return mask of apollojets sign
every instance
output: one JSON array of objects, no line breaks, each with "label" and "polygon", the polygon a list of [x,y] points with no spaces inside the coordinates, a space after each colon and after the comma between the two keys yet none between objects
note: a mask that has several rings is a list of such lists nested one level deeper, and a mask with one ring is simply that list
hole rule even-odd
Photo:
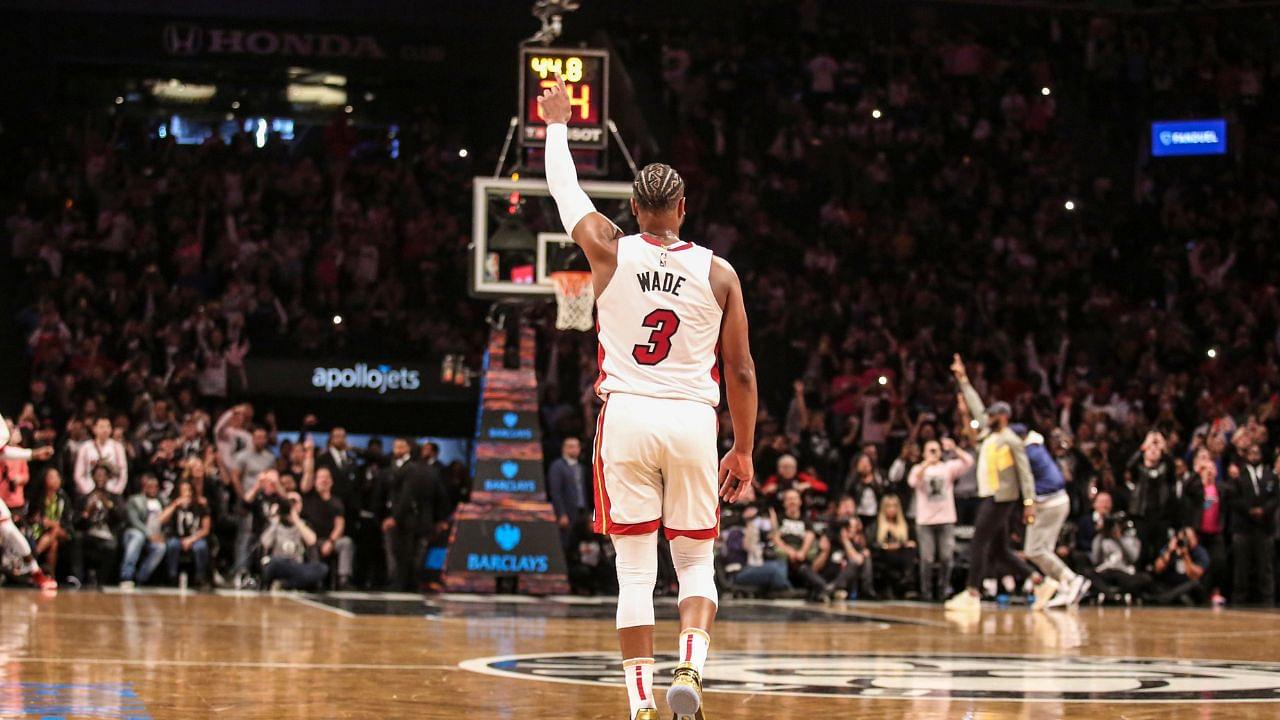
[{"label": "apollojets sign", "polygon": [[[939,699],[1071,703],[1218,703],[1280,700],[1280,663],[1186,660],[1182,659],[868,653],[782,653],[722,651],[715,653],[704,674],[705,687],[709,692],[888,699]],[[519,655],[472,659],[459,664],[465,670],[502,677],[618,687],[625,676],[615,652]],[[654,678],[669,678],[679,658],[659,655],[654,671]]]}]

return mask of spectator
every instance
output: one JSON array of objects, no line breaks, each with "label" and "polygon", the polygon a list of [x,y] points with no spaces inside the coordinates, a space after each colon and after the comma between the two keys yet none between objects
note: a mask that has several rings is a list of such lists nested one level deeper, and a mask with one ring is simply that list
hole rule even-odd
[{"label": "spectator", "polygon": [[1153,566],[1156,583],[1154,598],[1157,602],[1164,603],[1202,604],[1207,595],[1203,582],[1210,563],[1209,553],[1199,545],[1195,530],[1189,527],[1177,531],[1158,555]]},{"label": "spectator", "polygon": [[404,486],[406,477],[412,469],[412,454],[413,446],[408,438],[398,437],[393,441],[391,462],[379,480],[376,493],[372,504],[381,532],[386,578],[388,586],[396,586],[399,578],[395,510],[397,497]]},{"label": "spectator", "polygon": [[[62,487],[62,474],[55,468],[47,466],[42,477],[43,494],[29,515],[28,526],[36,557],[50,575],[57,575],[60,549],[71,540],[74,517],[74,509],[69,497]],[[73,586],[80,581],[76,578]]]},{"label": "spectator", "polygon": [[268,559],[264,572],[263,581],[265,587],[289,589],[318,589],[328,572],[328,567],[325,563],[307,560],[307,552],[316,545],[317,536],[301,516],[302,499],[295,493],[287,497],[287,507],[270,521],[261,538],[262,547]]},{"label": "spectator", "polygon": [[1105,600],[1106,595],[1122,596],[1126,598],[1143,595],[1152,584],[1151,576],[1138,570],[1137,564],[1141,556],[1141,541],[1136,532],[1126,532],[1127,523],[1122,517],[1106,516],[1093,539],[1090,557],[1090,569],[1085,572]]},{"label": "spectator", "polygon": [[822,499],[829,488],[826,484],[811,474],[799,471],[797,459],[793,455],[785,454],[778,458],[776,474],[769,476],[762,486],[762,492],[766,498],[780,498],[789,490],[794,490],[800,494],[807,508],[824,507],[825,503]]},{"label": "spectator", "polygon": [[346,523],[343,502],[333,495],[333,481],[329,466],[320,466],[315,469],[314,490],[303,494],[302,518],[318,537],[318,554],[321,561],[331,564],[336,558],[338,589],[348,589],[353,572],[355,552],[355,547],[351,538],[345,535]]},{"label": "spectator", "polygon": [[874,547],[877,569],[881,570],[881,575],[875,585],[891,599],[904,597],[915,569],[917,543],[911,537],[910,530],[900,501],[896,495],[886,495],[881,504],[874,531],[875,538]]},{"label": "spectator", "polygon": [[204,500],[196,495],[191,482],[183,482],[178,485],[175,499],[164,509],[159,518],[160,524],[165,527],[166,547],[166,558],[170,579],[178,579],[182,560],[189,556],[193,562],[197,586],[203,588],[209,584],[208,568],[210,556],[208,538],[210,534],[212,522]]},{"label": "spectator", "polygon": [[[920,593],[923,601],[930,602],[936,597],[948,597],[955,550],[954,529],[957,519],[954,489],[955,481],[975,463],[971,454],[957,447],[953,439],[945,438],[940,442],[932,440],[925,443],[922,462],[911,468],[907,480],[908,484],[915,492],[917,536],[920,550]],[[934,594],[939,579],[943,593]],[[935,563],[939,571],[935,579],[934,573]]]},{"label": "spectator", "polygon": [[840,502],[835,513],[819,541],[819,552],[812,567],[826,582],[824,595],[835,600],[854,599],[860,597],[871,600],[876,597],[874,579],[874,564],[871,550],[860,520],[855,513],[852,498],[845,496]]},{"label": "spectator", "polygon": [[[1234,483],[1230,495],[1231,508],[1232,547],[1235,565],[1233,600],[1236,604],[1257,603],[1266,607],[1273,606],[1275,597],[1273,555],[1273,538],[1276,526],[1275,517],[1280,498],[1273,469],[1265,465],[1260,447],[1255,444],[1247,448],[1243,463],[1232,463],[1228,472]],[[1195,563],[1203,567],[1208,563]]]},{"label": "spectator", "polygon": [[260,478],[270,472],[270,491],[262,494],[270,497],[274,496],[279,477],[275,470],[276,458],[268,448],[268,435],[265,427],[255,427],[250,435],[250,445],[235,454],[229,466],[230,474],[230,484],[236,496],[243,499],[238,515],[238,532],[236,538],[236,552],[233,572],[243,570],[247,567],[255,539],[263,530],[263,518],[250,511],[261,490],[259,486]]},{"label": "spectator", "polygon": [[849,483],[848,492],[854,499],[856,506],[857,514],[865,527],[873,526],[879,513],[879,503],[884,490],[884,484],[869,454],[864,453],[857,456],[853,465],[853,477]]},{"label": "spectator", "polygon": [[82,497],[90,494],[95,488],[93,474],[96,468],[102,467],[107,473],[106,490],[115,495],[122,495],[127,486],[128,474],[128,465],[127,454],[122,443],[112,437],[113,429],[111,421],[105,417],[98,417],[92,426],[93,439],[81,445],[76,455],[74,471],[74,483],[77,494]]},{"label": "spectator", "polygon": [[572,531],[584,519],[588,498],[586,484],[589,470],[580,463],[581,444],[577,437],[567,437],[562,441],[561,456],[551,463],[548,473],[548,494],[559,526],[562,543],[566,548],[570,547],[571,539],[574,535]]},{"label": "spectator", "polygon": [[395,565],[397,570],[395,588],[406,591],[418,591],[421,579],[420,574],[428,544],[435,534],[444,530],[447,525],[444,520],[448,501],[442,478],[437,467],[420,460],[407,464],[392,507],[391,527],[394,531]]},{"label": "spectator", "polygon": [[117,538],[124,505],[117,495],[107,489],[114,472],[108,462],[99,462],[92,471],[93,490],[81,499],[73,540],[77,549],[73,563],[73,573],[91,586],[102,586],[114,579],[112,571],[117,563],[118,545]]},{"label": "spectator", "polygon": [[123,557],[120,572],[120,585],[122,589],[133,589],[136,583],[146,584],[165,558],[166,548],[160,517],[164,509],[159,493],[159,483],[154,475],[143,473],[141,482],[142,490],[128,499],[126,506],[126,525],[122,535]]},{"label": "spectator", "polygon": [[787,563],[789,582],[807,588],[811,602],[825,599],[826,582],[814,571],[812,563],[819,551],[812,523],[804,518],[801,493],[793,488],[782,492],[783,515],[779,517],[771,510],[772,533],[771,538],[772,549],[776,556]]},{"label": "spectator", "polygon": [[1196,529],[1200,546],[1208,552],[1210,560],[1205,582],[1211,590],[1211,600],[1216,606],[1225,603],[1221,590],[1229,579],[1224,573],[1227,563],[1227,546],[1225,529],[1228,518],[1229,492],[1227,485],[1219,479],[1217,464],[1213,460],[1208,449],[1202,447],[1196,452],[1193,462],[1194,483],[1199,486],[1197,490],[1187,492],[1187,498],[1201,497],[1201,507],[1195,510],[1188,510],[1186,517],[1190,526]]},{"label": "spectator", "polygon": [[1174,512],[1171,500],[1175,476],[1172,459],[1166,451],[1166,441],[1162,433],[1154,431],[1148,433],[1138,453],[1133,456],[1126,467],[1126,474],[1133,488],[1128,502],[1127,511],[1135,524],[1144,547],[1152,551],[1163,546],[1170,536]]},{"label": "spectator", "polygon": [[788,562],[785,556],[776,556],[771,550],[772,535],[775,527],[776,512],[771,509],[768,516],[761,515],[756,505],[747,505],[742,514],[744,524],[742,540],[743,554],[743,565],[734,578],[735,585],[754,587],[767,594],[790,592],[793,587],[788,576]]}]

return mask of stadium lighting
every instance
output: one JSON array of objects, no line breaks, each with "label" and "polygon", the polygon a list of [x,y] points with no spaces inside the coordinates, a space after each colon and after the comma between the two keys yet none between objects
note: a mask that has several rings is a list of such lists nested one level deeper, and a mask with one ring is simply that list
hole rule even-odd
[{"label": "stadium lighting", "polygon": [[337,326],[343,324],[343,317],[340,315],[334,315],[332,319],[333,325]]},{"label": "stadium lighting", "polygon": [[1207,352],[1207,358],[1213,359],[1217,357],[1217,350],[1214,348],[1209,348]]},{"label": "stadium lighting", "polygon": [[882,112],[878,109],[873,109],[871,114],[874,119],[880,119],[882,116]]},{"label": "stadium lighting", "polygon": [[115,104],[120,105],[124,103],[124,98],[118,95],[115,99]]},{"label": "stadium lighting", "polygon": [[372,102],[375,98],[374,93],[370,92],[366,92],[363,97],[366,102]]},{"label": "stadium lighting", "polygon": [[231,106],[232,110],[239,109],[241,104],[238,100],[231,102]]},{"label": "stadium lighting", "polygon": [[1050,96],[1051,94],[1051,89],[1046,86],[1041,88],[1041,94],[1044,96]]},{"label": "stadium lighting", "polygon": [[970,421],[970,427],[976,430],[980,427],[980,425],[979,421],[975,419]]},{"label": "stadium lighting", "polygon": [[461,148],[458,152],[458,157],[464,159],[468,157],[469,153],[466,148]]},{"label": "stadium lighting", "polygon": [[883,375],[878,377],[878,384],[882,386],[887,385],[888,381],[887,377]]},{"label": "stadium lighting", "polygon": [[350,105],[346,105],[344,108],[344,112],[348,114],[354,113],[353,112],[354,108]]},{"label": "stadium lighting", "polygon": [[228,112],[225,116],[224,115],[226,121],[230,121],[234,120],[235,117],[233,113]]},{"label": "stadium lighting", "polygon": [[1077,208],[1073,200],[1067,200],[1064,204],[1065,210],[1069,211],[1073,211]]}]

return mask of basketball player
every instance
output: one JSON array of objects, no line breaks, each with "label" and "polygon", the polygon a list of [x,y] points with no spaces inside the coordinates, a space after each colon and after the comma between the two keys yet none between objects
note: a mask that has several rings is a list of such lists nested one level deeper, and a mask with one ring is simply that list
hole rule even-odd
[{"label": "basketball player", "polygon": [[[0,501],[0,544],[4,553],[20,558],[16,575],[29,574],[33,585],[42,590],[56,590],[57,582],[45,575],[34,558],[29,544],[12,520],[10,512],[6,504]],[[0,456],[19,460],[30,459],[34,456],[34,452],[26,449],[8,446],[10,435],[8,424],[4,417],[0,415]]]},{"label": "basketball player", "polygon": [[617,622],[632,719],[651,720],[658,718],[652,691],[654,610],[652,601],[657,569],[658,529],[668,537],[679,584],[679,659],[666,701],[678,718],[702,718],[701,678],[718,601],[713,565],[713,544],[720,528],[717,489],[717,409],[720,399],[717,348],[723,356],[735,444],[718,464],[719,496],[732,503],[751,485],[757,392],[740,281],[731,266],[708,250],[678,237],[686,208],[683,179],[668,165],[649,164],[635,177],[631,207],[641,233],[627,236],[595,208],[578,184],[566,137],[571,106],[562,80],[538,99],[547,126],[546,179],[563,223],[590,263],[598,313],[600,375],[595,388],[605,403],[599,415],[595,445],[595,531],[612,536],[620,589]]}]

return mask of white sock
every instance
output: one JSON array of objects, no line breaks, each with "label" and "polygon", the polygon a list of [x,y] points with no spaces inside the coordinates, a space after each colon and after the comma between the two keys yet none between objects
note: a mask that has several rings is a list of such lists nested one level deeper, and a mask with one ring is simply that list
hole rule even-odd
[{"label": "white sock", "polygon": [[681,662],[690,662],[701,677],[709,649],[709,634],[704,630],[696,628],[689,628],[682,631],[679,638],[678,653]]},{"label": "white sock", "polygon": [[657,708],[652,689],[654,658],[632,658],[623,662],[623,670],[630,706],[630,717],[634,718],[638,710],[644,708]]}]

